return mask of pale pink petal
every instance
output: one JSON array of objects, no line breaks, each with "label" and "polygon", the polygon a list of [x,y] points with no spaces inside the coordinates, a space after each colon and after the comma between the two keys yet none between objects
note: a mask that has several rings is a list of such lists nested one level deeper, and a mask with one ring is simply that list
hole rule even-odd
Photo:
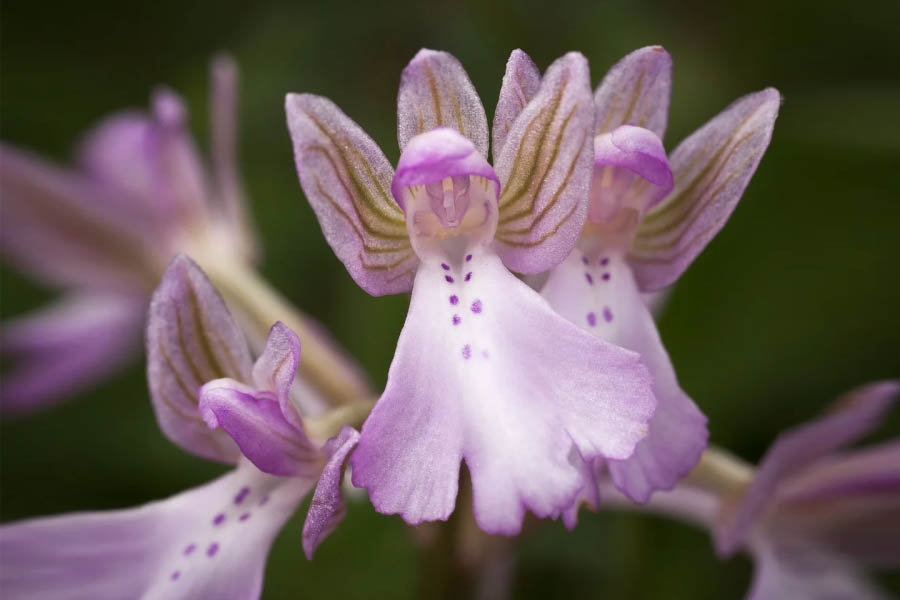
[{"label": "pale pink petal", "polygon": [[586,252],[576,251],[562,264],[553,270],[542,292],[555,310],[580,327],[603,339],[639,354],[653,377],[657,408],[650,423],[648,436],[639,442],[633,455],[625,460],[607,460],[606,464],[615,485],[634,501],[644,503],[655,490],[669,490],[696,465],[707,443],[706,419],[693,402],[679,386],[673,366],[663,345],[650,312],[640,296],[629,266],[620,252],[593,248]]},{"label": "pale pink petal", "polygon": [[284,419],[298,429],[303,429],[298,415],[290,400],[290,392],[300,363],[301,343],[295,332],[279,321],[271,329],[263,351],[254,364],[252,372],[252,378],[258,389],[267,390],[273,393],[283,413]]},{"label": "pale pink petal", "polygon": [[320,477],[303,527],[303,550],[310,561],[316,549],[338,526],[346,514],[346,504],[341,489],[346,461],[350,453],[358,445],[359,433],[351,427],[344,425],[338,434],[326,442],[323,450],[329,457]]},{"label": "pale pink petal", "polygon": [[483,157],[487,158],[489,141],[487,120],[484,108],[476,91],[460,62],[448,52],[421,49],[403,70],[398,97],[398,139],[401,150],[405,149],[409,141],[414,137],[438,127],[453,127],[473,143]]},{"label": "pale pink petal", "polygon": [[394,170],[376,144],[362,129],[325,98],[304,94],[288,94],[286,101],[287,123],[293,143],[296,165],[302,188],[316,215],[325,237],[356,283],[369,293],[375,296],[409,291],[418,261],[408,239],[404,214],[391,195],[390,188]]},{"label": "pale pink petal", "polygon": [[233,462],[241,456],[238,448],[224,431],[211,431],[204,422],[198,409],[200,387],[211,380],[229,378],[245,382],[250,381],[252,366],[246,341],[218,293],[197,265],[184,255],[178,255],[166,271],[151,301],[146,338],[148,362],[148,378],[153,406],[159,425],[168,438],[189,452],[215,460]]},{"label": "pale pink petal", "polygon": [[3,413],[27,413],[53,404],[67,395],[81,391],[122,368],[137,356],[141,342],[146,303],[144,298],[130,296],[84,294],[69,296],[48,308],[3,323],[0,333],[0,353],[9,358],[13,366],[0,379],[0,403]]},{"label": "pale pink petal", "polygon": [[719,553],[725,555],[731,554],[741,545],[759,517],[775,498],[776,492],[786,478],[799,472],[830,453],[864,436],[878,425],[886,412],[900,392],[900,381],[887,381],[868,385],[852,392],[842,401],[839,410],[818,419],[780,434],[761,461],[754,480],[743,496],[743,500],[736,510],[726,516],[716,533],[716,546]]},{"label": "pale pink petal", "polygon": [[503,78],[497,106],[494,114],[492,132],[493,137],[492,154],[494,162],[498,161],[506,141],[507,136],[516,119],[528,103],[536,94],[540,86],[541,76],[540,71],[528,55],[520,49],[515,49],[510,55]]},{"label": "pale pink petal", "polygon": [[595,130],[597,134],[609,132],[622,125],[633,125],[653,131],[659,138],[663,138],[666,127],[672,82],[672,58],[662,46],[649,46],[630,53],[612,67],[596,90],[594,97],[597,112]]},{"label": "pale pink petal", "polygon": [[628,258],[633,266],[641,291],[656,291],[674,283],[677,279],[722,227],[736,206],[758,165],[770,141],[781,98],[777,90],[769,88],[741,98],[681,143],[671,155],[670,162],[675,180],[675,187],[671,194],[647,213],[641,223]]},{"label": "pale pink petal", "polygon": [[51,284],[88,286],[130,292],[146,290],[147,271],[156,268],[143,244],[155,231],[147,222],[133,219],[133,213],[118,207],[119,199],[110,197],[108,190],[85,177],[54,167],[26,154],[3,145],[0,149],[0,194],[3,200],[3,214],[0,220],[0,249],[5,257],[24,273]]},{"label": "pale pink petal", "polygon": [[360,443],[352,458],[354,485],[366,488],[377,511],[401,514],[408,523],[447,518],[453,509],[461,460],[465,460],[472,477],[476,520],[481,528],[491,533],[516,534],[527,509],[542,517],[553,516],[570,506],[582,485],[577,466],[569,459],[574,446],[587,460],[599,456],[628,458],[645,432],[654,407],[648,374],[635,355],[585,333],[552,311],[544,300],[505,269],[496,254],[476,245],[463,261],[450,265],[439,256],[427,256],[418,272],[408,317],[399,341],[384,393],[363,428]]},{"label": "pale pink petal", "polygon": [[0,587],[8,597],[26,600],[52,599],[63,600],[119,600],[130,598],[177,600],[199,598],[214,598],[224,600],[253,600],[260,596],[266,559],[273,540],[313,484],[315,480],[271,477],[246,464],[210,483],[164,500],[127,510],[75,514],[29,520],[3,526],[0,531]]},{"label": "pale pink petal", "polygon": [[517,118],[507,136],[507,141],[495,166],[503,186],[499,203],[499,220],[497,234],[497,250],[507,267],[514,271],[529,274],[546,271],[562,261],[572,250],[584,226],[593,169],[593,126],[594,114],[590,88],[590,75],[586,59],[578,53],[569,53],[556,61],[548,68],[537,93]]}]

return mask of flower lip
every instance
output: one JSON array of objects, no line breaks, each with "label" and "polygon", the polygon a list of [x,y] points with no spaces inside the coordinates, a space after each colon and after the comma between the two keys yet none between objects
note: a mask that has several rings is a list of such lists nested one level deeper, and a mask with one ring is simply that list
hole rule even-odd
[{"label": "flower lip", "polygon": [[404,189],[413,186],[433,184],[448,178],[463,177],[472,175],[482,177],[494,182],[495,197],[499,198],[500,182],[494,170],[477,150],[472,142],[451,128],[440,127],[416,136],[411,139],[401,155],[391,186],[392,195],[405,212]]}]

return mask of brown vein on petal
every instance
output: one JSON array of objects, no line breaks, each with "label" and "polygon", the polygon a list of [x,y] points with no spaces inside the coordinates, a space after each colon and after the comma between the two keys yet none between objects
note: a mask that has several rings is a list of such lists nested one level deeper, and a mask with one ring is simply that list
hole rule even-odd
[{"label": "brown vein on petal", "polygon": [[620,124],[627,124],[633,113],[642,92],[643,92],[644,82],[646,75],[646,65],[643,64],[630,99],[628,107],[622,117]]},{"label": "brown vein on petal", "polygon": [[577,203],[573,203],[569,210],[554,228],[544,234],[536,240],[523,241],[518,241],[510,239],[503,235],[498,235],[497,239],[510,246],[519,247],[533,247],[539,245],[551,237],[557,234],[559,230],[572,215],[577,207]]},{"label": "brown vein on petal", "polygon": [[444,125],[442,115],[439,90],[434,74],[428,61],[423,61],[423,68],[425,72],[428,85],[432,98],[433,107],[436,120],[436,126]]},{"label": "brown vein on petal", "polygon": [[[540,182],[536,191],[530,195],[528,206],[515,212],[504,214],[499,223],[501,225],[530,214],[533,210],[536,202],[540,195],[546,182],[548,176],[553,169],[561,147],[562,141],[571,119],[578,107],[577,103],[572,108],[563,121],[558,131],[549,160],[547,162],[547,166],[540,178]],[[556,193],[553,198],[552,203],[547,205],[551,208],[558,195]],[[574,161],[577,161],[578,155],[577,152],[570,167],[573,169]],[[585,141],[583,136],[578,146],[579,150]],[[532,227],[535,220],[531,220]],[[545,206],[545,210],[549,207]]]},{"label": "brown vein on petal", "polygon": [[464,126],[463,121],[461,109],[458,97],[454,95],[450,97],[453,105],[453,110],[456,118],[459,132],[463,135],[467,137],[467,133]]},{"label": "brown vein on petal", "polygon": [[[514,164],[514,170],[524,163],[522,157],[527,142],[540,118],[549,116],[544,127],[539,135],[539,140],[533,145],[534,151],[530,161],[527,175],[523,177],[517,177],[518,189],[514,192],[501,195],[499,206],[501,210],[506,206],[515,202],[522,197],[531,187],[531,183],[535,176],[539,156],[554,119],[561,103],[569,77],[566,72],[555,96],[548,107],[542,108],[529,124],[520,140]],[[532,203],[536,196],[532,195]]]},{"label": "brown vein on petal", "polygon": [[178,343],[183,359],[187,364],[198,386],[202,385],[206,381],[202,373],[202,369],[194,362],[193,353],[188,349],[188,345],[184,337],[184,330],[181,313],[177,305],[173,304],[175,316]]},{"label": "brown vein on petal", "polygon": [[168,354],[163,343],[161,341],[156,345],[162,358],[167,367],[174,377],[178,386],[188,401],[189,402],[195,405],[198,403],[196,387],[192,393],[191,388],[182,378],[180,373],[176,368],[171,358]]},{"label": "brown vein on petal", "polygon": [[180,418],[199,425],[200,430],[195,432],[200,434],[212,444],[216,453],[225,459],[228,455],[220,440],[214,431],[209,429],[204,421],[198,412],[187,412],[164,393],[160,390],[158,394],[163,403]]}]

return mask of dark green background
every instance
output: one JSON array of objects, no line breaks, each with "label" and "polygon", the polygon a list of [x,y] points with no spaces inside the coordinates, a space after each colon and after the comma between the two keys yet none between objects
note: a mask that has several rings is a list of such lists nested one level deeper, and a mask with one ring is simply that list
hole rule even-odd
[{"label": "dark green background", "polygon": [[[803,0],[798,2],[519,2],[501,7],[484,2],[317,4],[266,2],[43,2],[3,0],[0,123],[2,139],[66,161],[76,137],[103,115],[124,107],[145,106],[152,86],[165,82],[186,95],[200,141],[207,139],[207,60],[216,50],[232,51],[242,68],[240,128],[243,171],[265,248],[264,273],[292,300],[327,324],[381,386],[407,306],[406,296],[372,299],[356,287],[323,240],[297,183],[282,109],[285,91],[312,91],[332,98],[396,159],[395,96],[401,69],[420,46],[449,50],[463,62],[492,115],[508,52],[522,46],[542,68],[567,50],[580,50],[590,59],[595,84],[617,59],[638,46],[662,43],[675,58],[675,76],[667,149],[741,95],[773,84],[786,97],[769,152],[729,224],[682,278],[659,325],[684,387],[710,418],[711,440],[755,461],[780,429],[814,416],[835,395],[865,381],[899,375],[900,280],[900,4]],[[2,520],[77,510],[123,507],[162,497],[212,478],[223,469],[187,455],[160,436],[150,409],[142,366],[136,365],[106,385],[48,413],[2,426]],[[703,532],[646,516],[586,515],[574,534],[548,522],[522,540],[515,596],[541,598],[739,598],[750,583],[751,563],[742,558],[719,564]],[[423,570],[407,530],[397,518],[378,517],[367,504],[357,504],[312,564],[300,552],[300,515],[291,521],[275,545],[266,576],[265,597],[405,598],[416,594]],[[2,315],[20,314],[52,296],[8,270],[2,270]],[[885,579],[898,590],[900,578]]]}]

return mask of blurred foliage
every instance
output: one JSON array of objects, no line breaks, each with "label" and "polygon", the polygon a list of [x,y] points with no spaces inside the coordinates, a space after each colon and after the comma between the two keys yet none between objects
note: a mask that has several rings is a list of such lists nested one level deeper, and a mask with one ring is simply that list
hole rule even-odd
[{"label": "blurred foliage", "polygon": [[[322,238],[297,183],[282,109],[287,91],[310,91],[331,97],[396,159],[395,96],[401,69],[420,46],[450,50],[465,64],[491,116],[508,52],[522,46],[542,68],[567,50],[578,49],[591,59],[595,83],[620,56],[643,45],[661,43],[673,54],[676,67],[667,149],[741,95],[774,84],[785,96],[772,145],[731,221],[677,285],[660,325],[683,385],[709,417],[712,441],[755,461],[780,430],[812,417],[838,394],[863,382],[900,374],[900,228],[900,117],[900,3],[825,1],[704,3],[697,0],[545,3],[529,0],[503,5],[477,1],[310,4],[266,1],[40,2],[4,0],[0,25],[0,136],[64,163],[79,135],[101,117],[120,108],[145,106],[152,87],[163,82],[186,95],[200,142],[207,138],[207,60],[219,50],[234,53],[242,69],[240,124],[244,174],[256,221],[265,241],[264,273],[292,300],[328,325],[379,385],[383,384],[407,305],[406,296],[372,299],[355,286]],[[142,366],[136,365],[105,386],[35,418],[2,423],[2,520],[67,511],[124,507],[159,498],[210,479],[223,469],[187,455],[159,435],[148,401]],[[555,523],[542,524],[521,540],[515,594],[523,598],[738,598],[746,591],[752,568],[743,557],[719,564],[705,534],[681,524],[638,515],[585,515],[574,534]],[[290,522],[273,549],[265,584],[266,598],[406,598],[417,593],[422,567],[411,536],[399,519],[379,516],[365,503],[356,503],[342,527],[308,564],[300,552],[301,513]],[[5,268],[1,273],[3,318],[26,311],[52,295]],[[900,591],[896,574],[884,580]]]}]

